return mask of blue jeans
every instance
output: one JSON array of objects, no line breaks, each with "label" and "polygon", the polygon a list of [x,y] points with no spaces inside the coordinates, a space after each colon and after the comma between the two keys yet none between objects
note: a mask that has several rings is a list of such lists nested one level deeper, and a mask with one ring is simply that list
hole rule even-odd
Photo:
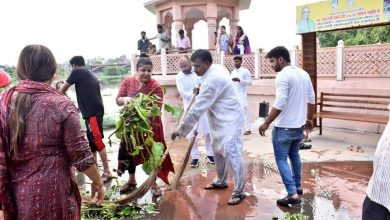
[{"label": "blue jeans", "polygon": [[[272,134],[272,139],[275,157],[278,168],[284,184],[288,193],[288,195],[292,195],[296,193],[296,188],[301,186],[301,164],[299,152],[300,143],[302,139],[303,135],[304,127],[298,128],[286,128],[274,127]],[[292,171],[289,166],[287,161],[287,157],[289,157],[291,163]]]}]

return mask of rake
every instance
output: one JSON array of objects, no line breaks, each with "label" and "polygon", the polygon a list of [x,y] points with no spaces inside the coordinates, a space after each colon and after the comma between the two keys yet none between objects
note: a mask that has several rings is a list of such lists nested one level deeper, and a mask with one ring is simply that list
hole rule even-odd
[{"label": "rake", "polygon": [[[114,201],[113,202],[117,204],[125,204],[133,201],[145,195],[149,190],[153,184],[156,180],[160,168],[157,168],[150,174],[148,178],[141,186],[137,188],[131,193],[127,195],[126,196]],[[185,110],[182,118],[181,116],[178,124],[178,129],[182,124],[184,119],[195,100],[196,94],[193,94],[191,98],[188,106]],[[166,158],[175,141],[175,139],[174,139],[167,148],[164,153],[162,157],[163,162]],[[180,167],[179,166],[179,170],[185,169]],[[185,166],[187,164],[185,164],[181,166]],[[192,149],[192,144],[191,147]]]}]

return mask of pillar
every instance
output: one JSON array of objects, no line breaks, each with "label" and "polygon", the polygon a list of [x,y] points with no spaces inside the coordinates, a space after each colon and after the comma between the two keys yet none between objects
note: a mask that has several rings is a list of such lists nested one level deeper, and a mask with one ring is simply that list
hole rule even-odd
[{"label": "pillar", "polygon": [[224,62],[225,56],[224,51],[221,51],[220,54],[220,65],[224,66]]},{"label": "pillar", "polygon": [[[304,69],[309,75],[311,79],[313,87],[315,94],[315,99],[317,102],[317,95],[318,97],[317,90],[317,47],[316,36],[316,32],[312,32],[314,33],[306,33],[302,34],[302,69]],[[317,112],[317,105],[315,105],[315,112]]]},{"label": "pillar", "polygon": [[292,50],[288,51],[290,52],[290,56],[291,64],[295,66],[299,66],[299,62],[298,47],[296,44],[295,46],[293,46]]},{"label": "pillar", "polygon": [[183,20],[174,20],[175,28],[176,34],[175,32],[176,38],[177,40],[179,37],[178,31],[181,29],[184,29],[183,26],[184,28],[183,24]]},{"label": "pillar", "polygon": [[315,32],[313,33],[308,33],[302,34],[302,65],[303,63],[302,69],[303,69],[307,72],[308,72],[311,78],[312,82],[315,91],[316,93],[317,77],[317,65],[316,60],[317,56],[316,43],[316,34]]},{"label": "pillar", "polygon": [[214,1],[208,1],[207,4],[206,9],[206,13],[205,15],[208,27],[208,49],[214,51],[215,51],[216,47],[215,46],[215,35],[214,33],[217,29],[217,15],[218,7],[216,2]]},{"label": "pillar", "polygon": [[207,18],[208,32],[208,49],[213,50],[217,49],[215,47],[214,41],[215,43],[215,36],[214,31],[215,33],[217,25],[216,21],[216,17],[209,17]]},{"label": "pillar", "polygon": [[162,76],[166,76],[167,74],[167,57],[165,48],[164,48],[162,49],[161,50],[161,55],[160,53],[161,62],[161,66]]},{"label": "pillar", "polygon": [[194,23],[196,23],[192,20],[186,20],[184,24],[186,33],[188,38],[189,38],[191,42],[191,46],[192,48],[193,41],[192,36],[192,32],[194,27]]},{"label": "pillar", "polygon": [[339,40],[336,49],[336,72],[337,80],[340,81],[344,80],[345,70],[345,49],[343,40]]},{"label": "pillar", "polygon": [[237,30],[236,29],[238,25],[238,20],[230,20],[230,33],[232,38],[233,36],[233,41],[237,33]]},{"label": "pillar", "polygon": [[257,79],[261,78],[260,77],[260,51],[261,51],[259,48],[257,51],[256,49],[254,54],[255,66],[255,74],[254,78]]}]

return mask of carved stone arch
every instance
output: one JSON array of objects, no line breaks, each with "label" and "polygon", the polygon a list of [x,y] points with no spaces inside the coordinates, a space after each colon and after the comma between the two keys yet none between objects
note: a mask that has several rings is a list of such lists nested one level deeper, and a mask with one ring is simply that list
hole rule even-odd
[{"label": "carved stone arch", "polygon": [[[217,29],[221,26],[221,22],[225,17],[229,22],[232,19],[233,15],[234,8],[225,6],[220,6],[218,7],[217,18]],[[227,30],[230,30],[230,25],[225,25],[227,28]]]},{"label": "carved stone arch", "polygon": [[171,29],[173,20],[173,16],[171,12],[172,11],[167,11],[163,12],[163,25],[164,27],[167,31]]},{"label": "carved stone arch", "polygon": [[201,6],[197,6],[199,7],[184,7],[183,10],[184,19],[194,19],[198,21],[206,18],[205,13],[205,7]]},{"label": "carved stone arch", "polygon": [[[172,30],[173,18],[172,11],[170,10],[164,10],[166,11],[162,11],[161,14],[162,20],[161,18],[162,24],[163,26],[165,31],[167,32],[168,36],[172,37],[172,33],[171,35]],[[169,42],[169,49],[173,48],[172,47],[172,42]]]},{"label": "carved stone arch", "polygon": [[217,17],[221,19],[225,17],[226,18],[230,20],[233,16],[233,8],[231,7],[219,6],[218,9]]}]

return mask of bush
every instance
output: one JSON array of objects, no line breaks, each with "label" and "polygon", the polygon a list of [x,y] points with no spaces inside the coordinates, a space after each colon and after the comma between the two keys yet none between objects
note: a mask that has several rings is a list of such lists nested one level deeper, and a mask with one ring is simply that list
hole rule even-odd
[{"label": "bush", "polygon": [[107,67],[103,69],[103,72],[107,75],[113,76],[116,75],[121,75],[126,74],[129,70],[128,68],[122,67]]}]

